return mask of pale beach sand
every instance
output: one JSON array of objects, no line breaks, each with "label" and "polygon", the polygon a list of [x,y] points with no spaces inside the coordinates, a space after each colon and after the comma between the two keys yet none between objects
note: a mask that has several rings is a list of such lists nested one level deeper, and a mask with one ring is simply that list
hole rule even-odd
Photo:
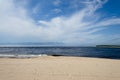
[{"label": "pale beach sand", "polygon": [[45,56],[43,57],[36,58],[22,59],[18,59],[4,58],[0,58],[0,80],[120,80],[120,60],[104,59],[91,58],[77,57],[59,57]]}]

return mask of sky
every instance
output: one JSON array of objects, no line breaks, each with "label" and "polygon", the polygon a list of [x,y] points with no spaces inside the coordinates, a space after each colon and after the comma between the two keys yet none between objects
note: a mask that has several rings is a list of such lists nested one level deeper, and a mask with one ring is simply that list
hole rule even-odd
[{"label": "sky", "polygon": [[17,43],[28,42],[38,43],[44,42],[42,43],[49,42],[58,42],[63,44],[64,45],[74,45],[81,46],[102,45],[120,45],[120,4],[119,6],[120,0],[0,0],[0,43],[14,43],[19,42]]}]

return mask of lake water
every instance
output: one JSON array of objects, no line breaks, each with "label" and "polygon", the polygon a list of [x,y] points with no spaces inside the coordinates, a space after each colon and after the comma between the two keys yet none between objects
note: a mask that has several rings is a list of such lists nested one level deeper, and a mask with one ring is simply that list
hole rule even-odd
[{"label": "lake water", "polygon": [[71,56],[75,56],[80,57],[78,56],[87,57],[94,57],[105,58],[120,59],[120,48],[104,48],[88,47],[0,47],[0,55],[1,57],[6,56],[35,56],[50,55],[56,55]]}]

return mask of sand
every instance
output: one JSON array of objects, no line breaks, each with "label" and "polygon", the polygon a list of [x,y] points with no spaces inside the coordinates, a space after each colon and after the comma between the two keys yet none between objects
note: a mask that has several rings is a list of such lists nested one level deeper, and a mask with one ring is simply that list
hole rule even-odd
[{"label": "sand", "polygon": [[46,56],[44,57],[35,58],[25,59],[16,59],[4,58],[0,58],[0,80],[120,80],[120,60],[104,59],[91,58],[77,57],[58,57]]}]

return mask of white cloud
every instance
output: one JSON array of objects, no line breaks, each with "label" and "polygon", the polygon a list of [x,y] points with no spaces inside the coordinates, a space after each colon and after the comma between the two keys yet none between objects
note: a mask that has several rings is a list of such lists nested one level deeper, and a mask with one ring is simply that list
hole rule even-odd
[{"label": "white cloud", "polygon": [[90,1],[92,0],[88,0],[83,2],[81,2],[85,4],[88,9],[94,11],[102,7],[108,0],[94,0]]},{"label": "white cloud", "polygon": [[[40,24],[36,24],[33,19],[28,16],[27,17],[27,12],[25,8],[20,6],[17,6],[16,8],[14,1],[12,0],[2,0],[4,1],[0,1],[0,14],[1,18],[0,19],[0,37],[2,37],[0,41],[3,41],[4,39],[4,42],[9,41],[25,41],[42,42],[46,41],[51,42],[63,42],[67,44],[68,45],[91,45],[100,44],[104,43],[105,40],[109,40],[110,38],[111,37],[107,37],[100,33],[98,34],[95,33],[97,32],[104,29],[105,27],[106,26],[120,24],[120,18],[111,18],[104,20],[100,20],[100,22],[98,17],[92,17],[96,15],[95,12],[98,9],[106,2],[99,0],[93,0],[93,2],[84,2],[84,4],[90,4],[83,9],[79,11],[68,17],[63,16],[61,17],[57,17],[53,18],[49,21],[43,21],[39,20],[38,23]],[[106,28],[108,28],[107,26]],[[116,36],[115,38],[117,38]]]},{"label": "white cloud", "polygon": [[106,26],[113,25],[120,24],[120,18],[112,18],[114,19],[110,19],[102,21],[95,25],[94,27],[98,27],[97,26],[99,27],[102,26]]}]

